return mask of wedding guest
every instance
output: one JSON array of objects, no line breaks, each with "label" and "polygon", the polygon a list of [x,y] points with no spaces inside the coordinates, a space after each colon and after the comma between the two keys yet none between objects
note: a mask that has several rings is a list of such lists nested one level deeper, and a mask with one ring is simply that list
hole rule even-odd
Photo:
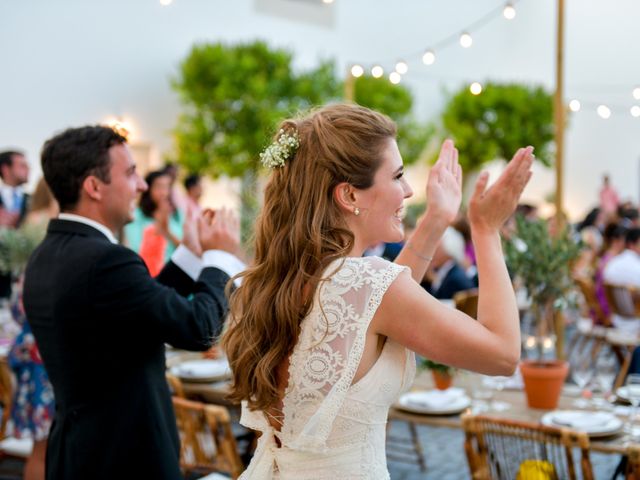
[{"label": "wedding guest", "polygon": [[366,248],[379,242],[397,242],[403,239],[402,222],[403,201],[413,194],[404,177],[402,160],[396,142],[396,126],[388,117],[356,105],[329,105],[300,118],[283,121],[273,142],[260,157],[271,172],[264,196],[264,206],[255,226],[255,263],[240,276],[244,282],[231,296],[231,318],[222,343],[233,370],[230,399],[243,402],[241,423],[262,433],[253,459],[241,479],[389,479],[385,457],[385,427],[388,409],[399,393],[411,387],[416,363],[412,350],[440,363],[490,374],[512,375],[520,356],[520,330],[517,305],[501,249],[499,229],[516,207],[517,201],[530,176],[532,148],[520,149],[497,181],[488,189],[488,175],[481,174],[470,202],[469,217],[477,257],[480,282],[478,322],[430,297],[419,285],[444,230],[455,219],[461,200],[461,171],[452,141],[446,141],[427,181],[427,211],[394,263],[375,257],[361,257]]},{"label": "wedding guest", "polygon": [[187,202],[188,208],[190,208],[195,212],[200,212],[202,209],[200,205],[200,201],[203,193],[202,183],[202,179],[200,175],[195,174],[191,174],[185,178],[184,182],[184,186],[186,191],[187,197]]},{"label": "wedding guest", "polygon": [[227,306],[224,289],[230,275],[243,267],[234,255],[239,241],[238,221],[228,211],[206,212],[197,220],[190,215],[183,226],[183,240],[161,273],[154,280],[140,257],[128,248],[117,244],[115,233],[133,219],[136,197],[148,187],[138,174],[124,137],[109,127],[91,126],[69,129],[46,141],[42,151],[42,170],[62,213],[49,223],[46,237],[32,255],[25,271],[24,306],[55,394],[56,410],[47,445],[46,472],[47,480],[124,479],[147,478],[173,480],[181,478],[179,463],[179,439],[169,390],[165,378],[165,343],[187,350],[207,351],[221,329]]},{"label": "wedding guest", "polygon": [[608,175],[604,174],[602,178],[603,182],[599,193],[600,203],[600,209],[606,214],[615,213],[617,209],[620,202],[619,196],[617,192],[614,187],[610,183],[610,179]]},{"label": "wedding guest", "polygon": [[[33,448],[24,466],[23,479],[28,480],[41,480],[45,478],[45,456],[48,436],[55,410],[53,390],[44,366],[28,320],[25,315],[21,290],[11,308],[13,319],[21,326],[21,330],[17,336],[8,355],[8,363],[15,376],[16,382],[12,401],[11,416],[13,428],[13,435],[17,438],[33,438]],[[58,214],[58,206],[45,181],[41,178],[31,198],[29,211],[24,222],[25,227],[43,229],[43,238],[47,222]]]},{"label": "wedding guest", "polygon": [[135,211],[133,221],[125,226],[124,231],[127,244],[142,257],[153,276],[157,275],[179,245],[184,217],[183,213],[174,206],[171,195],[171,176],[163,171],[152,171],[144,179],[149,188],[141,194],[138,207]]},{"label": "wedding guest", "polygon": [[594,278],[594,284],[596,295],[602,311],[606,318],[610,315],[610,309],[606,297],[604,285],[604,270],[611,259],[621,253],[625,247],[625,241],[627,229],[621,226],[614,224],[609,224],[605,229],[603,233],[603,245],[596,258]]}]

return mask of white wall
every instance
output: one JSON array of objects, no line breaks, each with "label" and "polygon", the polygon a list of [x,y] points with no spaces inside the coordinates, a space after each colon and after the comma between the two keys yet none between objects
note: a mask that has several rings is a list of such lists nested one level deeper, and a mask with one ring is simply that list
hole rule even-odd
[{"label": "white wall", "polygon": [[[442,92],[455,90],[467,80],[513,80],[544,84],[552,89],[554,78],[555,0],[522,0],[516,4],[517,18],[511,22],[498,18],[474,33],[474,46],[466,51],[455,45],[439,52],[437,62],[430,68],[419,63],[422,49],[464,27],[503,2],[499,0],[336,0],[332,6],[316,6],[302,1],[288,0],[179,0],[164,8],[155,0],[0,0],[0,149],[11,146],[24,148],[36,170],[42,141],[65,127],[101,122],[114,114],[133,122],[135,141],[151,144],[159,154],[171,149],[170,133],[180,106],[168,83],[181,60],[195,41],[247,41],[258,38],[295,51],[298,68],[306,68],[322,58],[335,58],[343,72],[352,61],[370,65],[381,60],[388,70],[398,58],[405,57],[411,68],[404,81],[416,94],[418,114],[425,119],[436,118],[446,98]],[[635,19],[640,18],[640,2],[629,0],[567,2],[566,53],[567,99],[577,96],[583,101],[617,104],[613,117],[606,122],[587,110],[573,116],[567,136],[566,203],[572,217],[581,215],[595,203],[601,175],[606,170],[623,196],[638,201],[640,143],[639,122],[627,112],[633,101],[630,91],[640,80],[640,68],[633,36]],[[554,188],[553,171],[537,173],[524,196],[537,201]],[[314,23],[314,9],[334,9]]]}]

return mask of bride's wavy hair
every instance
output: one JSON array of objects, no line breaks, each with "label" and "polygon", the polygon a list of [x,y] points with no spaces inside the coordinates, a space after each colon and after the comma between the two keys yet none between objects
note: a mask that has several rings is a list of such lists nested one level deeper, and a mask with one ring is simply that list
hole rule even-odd
[{"label": "bride's wavy hair", "polygon": [[298,338],[301,320],[310,312],[314,293],[324,270],[331,261],[347,255],[353,247],[354,238],[334,197],[334,188],[345,181],[359,189],[369,188],[381,163],[386,141],[396,137],[396,127],[393,121],[384,115],[356,105],[336,104],[317,109],[303,117],[284,121],[278,130],[297,132],[299,146],[282,167],[275,167],[266,186],[263,207],[255,225],[255,261],[242,275],[242,285],[231,294],[229,327],[223,335],[222,344],[234,373],[229,399],[236,401],[247,400],[251,409],[266,409],[279,400],[277,368],[292,352]]}]

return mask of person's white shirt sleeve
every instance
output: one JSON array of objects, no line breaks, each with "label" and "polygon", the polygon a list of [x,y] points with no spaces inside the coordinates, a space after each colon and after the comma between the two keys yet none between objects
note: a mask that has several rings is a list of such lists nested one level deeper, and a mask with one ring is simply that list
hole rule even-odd
[{"label": "person's white shirt sleeve", "polygon": [[[219,250],[209,250],[204,252],[201,259],[183,245],[179,245],[171,256],[171,261],[195,281],[199,276],[203,268],[210,267],[218,268],[231,277],[246,269],[246,265],[234,255],[225,251]],[[234,283],[238,286],[241,282],[237,278]]]}]

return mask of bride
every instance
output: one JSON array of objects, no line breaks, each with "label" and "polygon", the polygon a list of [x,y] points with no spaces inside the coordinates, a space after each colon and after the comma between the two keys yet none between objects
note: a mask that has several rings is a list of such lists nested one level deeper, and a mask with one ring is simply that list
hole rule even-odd
[{"label": "bride", "polygon": [[231,321],[222,341],[233,371],[231,398],[242,403],[242,424],[261,433],[255,455],[241,479],[389,479],[385,456],[385,427],[388,410],[399,394],[411,386],[415,372],[414,351],[440,363],[488,374],[510,375],[514,370],[521,354],[518,310],[504,260],[498,230],[514,210],[531,173],[532,148],[520,149],[495,184],[488,188],[488,174],[479,176],[468,210],[479,274],[478,321],[441,304],[419,286],[441,235],[456,215],[461,201],[461,170],[452,141],[445,141],[426,185],[428,209],[394,264],[376,257],[361,257],[366,248],[380,242],[397,242],[403,239],[402,218],[403,201],[414,193],[403,176],[402,160],[395,139],[396,127],[388,117],[356,105],[328,105],[304,117],[283,122],[274,142],[260,157],[272,170],[255,233],[255,260],[231,298]]}]

